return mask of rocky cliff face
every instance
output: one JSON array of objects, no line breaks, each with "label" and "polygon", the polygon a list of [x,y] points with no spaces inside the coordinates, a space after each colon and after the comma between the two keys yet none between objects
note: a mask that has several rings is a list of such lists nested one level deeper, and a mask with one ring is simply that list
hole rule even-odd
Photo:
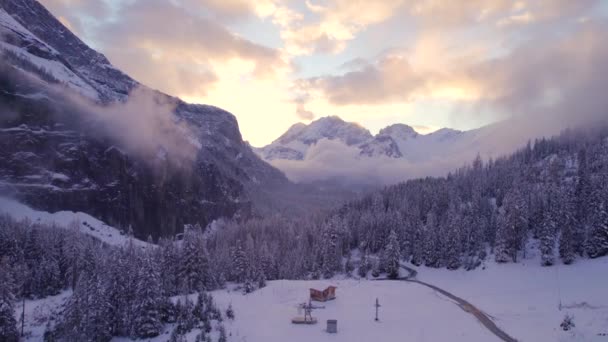
[{"label": "rocky cliff face", "polygon": [[[185,223],[206,224],[219,217],[249,212],[252,207],[249,194],[264,189],[283,186],[288,183],[283,174],[259,159],[240,135],[236,119],[232,114],[212,106],[187,104],[177,99],[146,88],[110,64],[103,55],[89,48],[35,0],[0,0],[0,155],[0,193],[13,196],[41,210],[70,210],[86,212],[116,226],[125,228],[131,225],[138,237],[169,235],[181,230]],[[135,88],[142,89],[159,103],[171,103],[173,121],[190,128],[180,136],[178,148],[169,149],[160,138],[146,154],[135,153],[113,132],[101,130],[96,122],[74,97],[83,98],[99,111],[118,103],[128,102]],[[195,151],[186,161],[179,159],[174,154],[183,148]],[[139,133],[135,128],[131,133],[136,138]],[[124,115],[140,115],[134,111]]]}]

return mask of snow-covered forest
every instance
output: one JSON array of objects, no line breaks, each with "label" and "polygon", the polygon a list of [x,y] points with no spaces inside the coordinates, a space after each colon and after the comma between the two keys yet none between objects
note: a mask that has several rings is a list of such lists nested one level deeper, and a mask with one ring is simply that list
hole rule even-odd
[{"label": "snow-covered forest", "polygon": [[[608,254],[608,128],[565,131],[558,137],[535,141],[508,157],[487,161],[479,159],[445,177],[413,180],[383,189],[327,213],[313,213],[304,217],[283,217],[279,215],[215,222],[212,230],[192,225],[177,239],[161,239],[144,247],[130,243],[120,247],[108,245],[73,228],[50,227],[43,224],[0,217],[0,336],[7,341],[17,341],[18,329],[14,312],[20,313],[17,299],[45,298],[70,289],[73,293],[55,317],[47,323],[45,337],[50,340],[86,340],[88,335],[107,341],[116,336],[145,338],[159,335],[167,324],[174,326],[172,340],[194,330],[204,339],[211,334],[223,334],[222,320],[228,318],[205,292],[236,282],[245,294],[265,285],[267,280],[329,278],[337,274],[362,277],[381,275],[398,276],[400,262],[450,269],[474,269],[484,260],[493,259],[499,263],[516,262],[525,256],[530,241],[537,240],[542,266],[551,266],[560,258],[564,264],[576,263],[577,258],[595,258]],[[196,302],[176,300],[180,295],[198,293]]]},{"label": "snow-covered forest", "polygon": [[[539,240],[543,266],[551,266],[559,258],[567,265],[583,257],[595,258],[608,254],[608,129],[602,128],[566,131],[557,138],[535,140],[509,157],[486,161],[477,158],[473,163],[442,178],[429,178],[407,181],[348,203],[328,215],[309,216],[292,220],[277,216],[228,223],[208,241],[210,252],[225,269],[243,268],[237,274],[248,275],[248,279],[226,276],[228,280],[287,279],[330,277],[337,273],[352,271],[355,267],[350,255],[356,250],[361,257],[357,264],[361,277],[371,270],[377,273],[388,271],[396,258],[417,265],[436,267],[474,269],[483,259],[493,258],[498,262],[516,262],[525,255],[527,242],[533,239]],[[228,252],[234,244],[247,262],[239,263]],[[380,255],[378,263],[371,262],[369,255]]]}]

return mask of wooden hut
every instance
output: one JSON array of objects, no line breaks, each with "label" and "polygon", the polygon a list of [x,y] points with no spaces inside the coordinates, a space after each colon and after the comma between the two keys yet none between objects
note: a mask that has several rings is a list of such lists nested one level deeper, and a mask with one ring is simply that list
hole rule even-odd
[{"label": "wooden hut", "polygon": [[311,288],[310,291],[310,299],[315,301],[324,302],[335,299],[336,297],[336,288],[338,288],[334,286],[330,286],[323,290],[319,290]]}]

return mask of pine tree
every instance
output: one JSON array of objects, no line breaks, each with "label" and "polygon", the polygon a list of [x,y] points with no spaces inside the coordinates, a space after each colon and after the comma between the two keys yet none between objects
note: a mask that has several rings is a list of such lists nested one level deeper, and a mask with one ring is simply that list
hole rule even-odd
[{"label": "pine tree", "polygon": [[571,264],[574,260],[581,241],[578,235],[578,226],[575,218],[573,198],[568,192],[562,194],[560,201],[561,203],[560,218],[561,233],[559,237],[559,254],[564,264]]},{"label": "pine tree", "polygon": [[503,208],[500,208],[497,220],[497,228],[495,246],[494,250],[495,256],[495,261],[499,263],[503,263],[508,262],[510,258],[509,239],[509,227],[507,223],[506,215]]},{"label": "pine tree", "polygon": [[219,331],[219,335],[218,342],[227,342],[227,338],[226,333],[224,326],[220,326]]},{"label": "pine tree", "polygon": [[135,312],[136,312],[134,321],[135,325],[135,333],[137,337],[144,338],[148,338],[158,336],[162,330],[162,318],[161,309],[163,304],[160,275],[149,254],[145,262],[138,275],[137,296]]},{"label": "pine tree", "polygon": [[592,195],[592,191],[588,165],[587,160],[587,153],[586,149],[582,149],[578,155],[578,166],[577,181],[574,196],[574,215],[575,225],[571,228],[572,246],[577,254],[582,256],[584,252],[585,237],[588,229],[591,204],[590,200]]},{"label": "pine tree", "polygon": [[340,229],[342,224],[339,219],[334,217],[328,222],[325,225],[322,236],[322,251],[321,249],[322,257],[322,273],[325,278],[331,278],[336,272],[341,271],[342,257],[339,235]]},{"label": "pine tree", "polygon": [[[550,209],[545,211],[542,227],[540,231],[540,244],[539,248],[541,253],[541,266],[549,266],[553,265],[554,261],[554,255],[555,237],[557,226],[555,215],[555,211],[552,209]],[[548,205],[551,207],[556,205],[552,203]]]},{"label": "pine tree", "polygon": [[362,256],[358,270],[358,275],[362,278],[366,278],[368,273],[371,268],[371,264],[369,258],[369,249],[365,248],[365,251]]},{"label": "pine tree", "polygon": [[423,256],[425,265],[431,267],[440,267],[441,255],[441,250],[439,232],[439,227],[437,223],[436,216],[431,210],[427,215],[427,217],[423,237],[423,245],[424,243]]},{"label": "pine tree", "polygon": [[191,331],[195,327],[197,318],[194,315],[194,306],[190,300],[186,298],[183,303],[179,299],[176,305],[176,314],[177,312],[176,326],[175,330],[176,330],[178,334],[185,334]]},{"label": "pine tree", "polygon": [[394,279],[399,278],[399,273],[401,256],[400,251],[400,246],[396,232],[393,230],[391,230],[385,250],[386,259],[386,271],[389,278]]},{"label": "pine tree", "polygon": [[449,269],[453,270],[459,268],[461,264],[461,256],[462,242],[460,238],[460,232],[465,229],[461,225],[462,219],[459,212],[456,208],[456,204],[452,204],[448,210],[445,225],[442,236],[443,244],[443,264]]},{"label": "pine tree", "polygon": [[229,319],[234,320],[235,318],[235,316],[233,308],[231,304],[230,303],[226,311],[226,317]]},{"label": "pine tree", "polygon": [[19,341],[19,336],[17,328],[17,323],[14,316],[14,308],[13,303],[15,299],[11,289],[14,287],[13,280],[9,272],[7,262],[3,260],[0,263],[0,341],[15,342]]},{"label": "pine tree", "polygon": [[249,277],[249,262],[244,249],[240,240],[238,240],[232,254],[232,268],[233,277],[235,281],[241,283],[247,281]]},{"label": "pine tree", "polygon": [[418,221],[414,229],[414,236],[412,240],[412,252],[411,263],[416,266],[420,266],[424,260],[424,231],[423,229],[424,227],[420,221]]},{"label": "pine tree", "polygon": [[522,249],[527,236],[528,218],[528,209],[522,193],[522,184],[519,182],[513,184],[513,188],[507,193],[503,201],[503,205],[496,238],[495,257],[497,262],[505,262],[510,261],[517,262],[517,254]]},{"label": "pine tree", "polygon": [[179,277],[188,293],[204,288],[209,289],[214,285],[211,281],[209,269],[209,257],[198,225],[191,228],[187,229],[184,235],[181,257],[179,267]]},{"label": "pine tree", "polygon": [[599,185],[595,189],[592,196],[593,210],[591,217],[591,225],[587,241],[586,250],[589,257],[594,258],[600,257],[608,254],[608,183],[608,176],[603,176]]}]

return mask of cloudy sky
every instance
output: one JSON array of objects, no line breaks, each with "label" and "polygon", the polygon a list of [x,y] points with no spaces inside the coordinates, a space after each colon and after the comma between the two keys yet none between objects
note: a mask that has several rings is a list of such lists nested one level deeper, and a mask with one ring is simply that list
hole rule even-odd
[{"label": "cloudy sky", "polygon": [[292,124],[330,115],[357,122],[374,132],[391,123],[407,123],[424,132],[443,127],[470,129],[514,115],[526,115],[568,99],[569,108],[578,108],[579,102],[593,109],[586,96],[606,84],[608,52],[608,0],[471,0],[453,1],[431,0],[386,0],[382,1],[338,0],[39,0],[85,42],[102,52],[116,65],[144,84],[192,102],[213,104],[231,111],[238,119],[243,136],[255,146],[262,146],[274,140]]}]

